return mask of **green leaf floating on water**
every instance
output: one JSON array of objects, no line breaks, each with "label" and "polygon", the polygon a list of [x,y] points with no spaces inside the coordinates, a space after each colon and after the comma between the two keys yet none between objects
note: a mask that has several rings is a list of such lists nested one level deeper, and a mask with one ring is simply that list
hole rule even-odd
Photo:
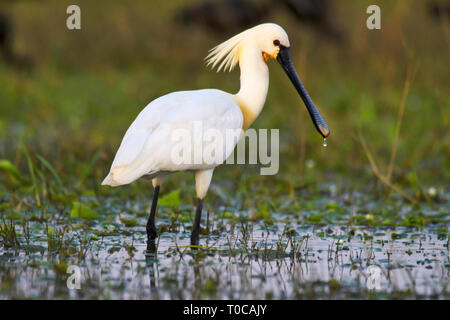
[{"label": "green leaf floating on water", "polygon": [[4,159],[0,159],[0,170],[8,173],[12,176],[16,178],[17,180],[22,181],[22,177],[20,173],[16,167],[8,160]]},{"label": "green leaf floating on water", "polygon": [[268,205],[269,204],[264,204],[264,206],[257,211],[256,216],[257,219],[269,219],[271,216],[270,209]]},{"label": "green leaf floating on water", "polygon": [[72,218],[96,219],[98,219],[99,215],[88,206],[77,201],[72,202],[72,209],[71,214],[70,214]]},{"label": "green leaf floating on water", "polygon": [[174,207],[178,207],[180,204],[180,189],[177,189],[160,198],[158,201],[158,205],[163,206]]},{"label": "green leaf floating on water", "polygon": [[136,220],[130,219],[126,219],[120,218],[120,220],[125,226],[126,227],[132,227],[139,226],[139,224]]}]

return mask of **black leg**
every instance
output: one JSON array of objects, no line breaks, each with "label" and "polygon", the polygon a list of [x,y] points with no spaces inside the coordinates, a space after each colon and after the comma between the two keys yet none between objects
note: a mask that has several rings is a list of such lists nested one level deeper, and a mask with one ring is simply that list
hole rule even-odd
[{"label": "black leg", "polygon": [[200,224],[202,211],[203,203],[203,199],[198,199],[198,203],[197,206],[195,219],[191,236],[191,244],[193,245],[197,245],[199,241]]},{"label": "black leg", "polygon": [[160,186],[158,184],[155,189],[150,214],[147,223],[146,227],[148,240],[154,240],[157,236],[157,230],[155,224],[155,217]]}]

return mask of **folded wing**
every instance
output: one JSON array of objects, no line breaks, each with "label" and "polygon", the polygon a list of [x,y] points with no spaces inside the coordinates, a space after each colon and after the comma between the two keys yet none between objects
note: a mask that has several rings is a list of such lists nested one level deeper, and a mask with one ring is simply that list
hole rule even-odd
[{"label": "folded wing", "polygon": [[225,138],[226,130],[241,130],[243,122],[242,113],[233,96],[223,91],[211,89],[202,90],[175,92],[161,97],[153,101],[146,106],[131,125],[125,135],[116,154],[109,173],[102,184],[116,186],[130,183],[144,175],[156,176],[159,172],[191,170],[197,170],[217,166],[216,162],[223,162],[231,153],[236,143],[227,142],[224,152],[215,161],[215,165],[204,161],[197,162],[203,157],[196,157],[196,161],[179,163],[174,160],[174,148],[179,147],[181,141],[176,139],[178,135],[179,139],[191,138],[191,146],[192,156],[201,143],[204,151],[212,148],[217,141],[205,141],[203,134],[211,128],[221,136]]}]

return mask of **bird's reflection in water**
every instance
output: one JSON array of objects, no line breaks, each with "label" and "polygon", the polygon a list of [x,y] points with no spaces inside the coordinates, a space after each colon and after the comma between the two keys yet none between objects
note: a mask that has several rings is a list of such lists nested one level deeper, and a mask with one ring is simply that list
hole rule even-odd
[{"label": "bird's reflection in water", "polygon": [[191,246],[190,250],[191,249],[194,260],[192,264],[192,267],[194,275],[194,286],[193,299],[199,299],[201,296],[201,291],[203,287],[202,287],[200,275],[200,260],[202,259],[202,255],[198,253],[200,253],[199,248],[195,246]]},{"label": "bird's reflection in water", "polygon": [[149,283],[150,295],[156,294],[157,290],[159,286],[159,273],[158,268],[157,249],[157,245],[156,245],[154,240],[149,240],[147,244],[147,248],[145,252],[146,262],[147,267],[149,271]]}]

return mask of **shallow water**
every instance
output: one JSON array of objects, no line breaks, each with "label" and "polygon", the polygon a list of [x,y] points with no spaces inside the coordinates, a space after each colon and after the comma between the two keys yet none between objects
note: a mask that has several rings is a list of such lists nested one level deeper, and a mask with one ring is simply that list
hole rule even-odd
[{"label": "shallow water", "polygon": [[[407,298],[411,297],[448,298],[450,264],[449,259],[448,236],[434,228],[378,227],[339,225],[325,226],[307,225],[293,221],[279,222],[268,225],[263,221],[251,222],[227,223],[219,235],[202,235],[199,248],[189,247],[190,232],[183,222],[179,224],[177,232],[164,232],[158,240],[156,253],[148,253],[144,228],[140,226],[122,229],[118,234],[94,237],[93,241],[83,243],[83,239],[94,234],[93,230],[107,229],[109,226],[96,226],[85,234],[74,228],[66,234],[73,246],[79,248],[77,254],[68,254],[63,260],[60,254],[49,254],[48,248],[49,242],[45,239],[43,225],[32,221],[33,237],[32,245],[0,251],[0,298],[101,298],[150,299],[196,299],[201,298],[244,299],[351,298]],[[70,275],[65,272],[68,265],[77,265],[81,270],[80,289],[68,289],[67,282]],[[208,225],[212,230],[219,229],[219,220]],[[376,275],[371,276],[369,266],[374,266]],[[170,224],[169,220],[162,218],[157,222]],[[281,220],[286,215],[278,214],[276,220]],[[125,232],[132,228],[133,233]]]}]

